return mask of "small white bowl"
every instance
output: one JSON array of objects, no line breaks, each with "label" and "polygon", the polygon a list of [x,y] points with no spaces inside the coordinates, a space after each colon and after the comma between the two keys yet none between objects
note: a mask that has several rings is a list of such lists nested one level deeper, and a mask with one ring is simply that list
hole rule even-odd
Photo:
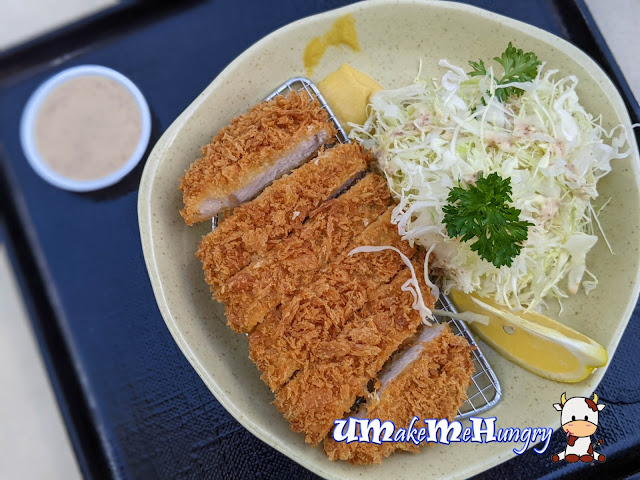
[{"label": "small white bowl", "polygon": [[[20,128],[20,138],[22,147],[28,162],[38,175],[50,184],[69,191],[84,192],[96,190],[110,186],[118,182],[132,170],[140,161],[147,147],[151,131],[151,118],[148,105],[143,95],[133,82],[120,73],[112,69],[97,65],[83,65],[67,69],[55,75],[47,80],[36,89],[27,102],[22,114]],[[80,180],[68,178],[52,169],[42,158],[36,146],[34,135],[34,128],[36,116],[43,102],[54,89],[70,79],[88,75],[97,75],[109,78],[124,86],[134,97],[141,115],[141,133],[135,151],[123,166],[106,176],[90,180]]]}]

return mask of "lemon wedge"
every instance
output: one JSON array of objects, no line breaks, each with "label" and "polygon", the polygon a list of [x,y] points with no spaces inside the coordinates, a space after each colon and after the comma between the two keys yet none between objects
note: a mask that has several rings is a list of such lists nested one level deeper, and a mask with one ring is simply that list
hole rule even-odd
[{"label": "lemon wedge", "polygon": [[449,296],[460,311],[468,311],[489,317],[488,326],[473,322],[470,326],[487,343],[506,358],[536,374],[555,381],[572,383],[581,381],[587,377],[597,368],[606,365],[608,356],[605,348],[594,340],[546,316],[536,312],[516,312],[487,298],[452,290]]}]

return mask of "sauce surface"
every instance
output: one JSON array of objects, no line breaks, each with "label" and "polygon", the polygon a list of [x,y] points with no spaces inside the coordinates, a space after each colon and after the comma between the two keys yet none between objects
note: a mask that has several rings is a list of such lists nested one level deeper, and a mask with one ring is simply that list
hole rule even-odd
[{"label": "sauce surface", "polygon": [[322,58],[326,50],[330,46],[347,45],[356,51],[360,50],[357,34],[355,27],[355,18],[350,13],[335,20],[330,30],[323,35],[315,37],[307,44],[303,56],[304,65],[308,76],[312,75],[313,71]]},{"label": "sauce surface", "polygon": [[86,75],[70,79],[52,90],[42,103],[36,115],[34,136],[37,149],[44,162],[56,172],[68,178],[79,180],[92,180],[104,177],[114,172],[124,165],[134,153],[142,132],[142,117],[136,100],[126,87],[114,80],[100,75]]}]

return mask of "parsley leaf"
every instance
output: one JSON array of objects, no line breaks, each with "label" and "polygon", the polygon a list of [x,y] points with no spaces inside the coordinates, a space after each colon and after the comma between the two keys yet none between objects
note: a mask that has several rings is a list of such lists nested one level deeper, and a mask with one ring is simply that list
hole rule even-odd
[{"label": "parsley leaf", "polygon": [[486,68],[483,61],[479,60],[478,62],[468,61],[469,65],[475,70],[469,73],[470,77],[474,77],[472,76],[487,75]]},{"label": "parsley leaf", "polygon": [[455,187],[450,190],[447,200],[448,204],[444,206],[444,220],[449,238],[461,237],[462,241],[467,242],[475,238],[476,240],[471,246],[471,250],[476,252],[484,259],[492,263],[498,268],[503,265],[511,266],[513,259],[521,252],[522,244],[528,237],[528,226],[534,226],[529,222],[519,220],[520,210],[507,205],[512,202],[511,195],[512,191],[509,177],[504,179],[496,173],[492,173],[485,178],[480,173],[475,185],[470,185],[468,189]]},{"label": "parsley leaf", "polygon": [[[535,54],[531,52],[525,52],[521,49],[516,49],[510,41],[505,51],[500,56],[493,59],[502,66],[504,71],[504,76],[500,79],[496,78],[497,87],[496,92],[496,97],[503,102],[507,101],[511,95],[520,96],[524,91],[516,87],[500,87],[503,85],[514,82],[523,82],[532,80],[536,77],[538,66],[542,64]],[[469,73],[470,76],[487,75],[486,68],[483,61],[479,60],[478,62],[468,61],[469,65],[474,69]]]}]

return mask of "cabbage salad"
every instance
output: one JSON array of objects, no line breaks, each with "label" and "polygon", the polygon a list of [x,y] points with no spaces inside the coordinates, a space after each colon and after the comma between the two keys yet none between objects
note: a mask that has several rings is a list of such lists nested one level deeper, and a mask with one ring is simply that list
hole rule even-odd
[{"label": "cabbage salad", "polygon": [[[443,59],[438,64],[446,71],[439,81],[417,78],[413,84],[402,88],[380,91],[371,97],[364,126],[352,125],[351,137],[373,152],[398,203],[392,218],[403,238],[424,247],[433,254],[429,269],[440,277],[445,293],[454,288],[487,296],[515,310],[541,308],[549,298],[562,299],[582,288],[587,293],[597,286],[597,279],[586,267],[587,254],[597,241],[596,232],[600,227],[594,202],[598,198],[597,181],[611,171],[611,160],[627,156],[621,149],[627,141],[627,133],[622,125],[608,132],[601,127],[600,118],[595,118],[581,106],[576,90],[578,79],[574,76],[561,76],[557,70],[546,70],[532,53],[524,53],[510,45],[502,56],[494,59],[500,66],[485,66],[483,62],[469,62],[474,71],[469,72]],[[489,209],[480,191],[481,181],[488,199],[497,196],[503,216]],[[506,244],[512,250],[498,252]],[[486,228],[486,236],[476,231]],[[607,203],[600,200],[601,210]]]}]

